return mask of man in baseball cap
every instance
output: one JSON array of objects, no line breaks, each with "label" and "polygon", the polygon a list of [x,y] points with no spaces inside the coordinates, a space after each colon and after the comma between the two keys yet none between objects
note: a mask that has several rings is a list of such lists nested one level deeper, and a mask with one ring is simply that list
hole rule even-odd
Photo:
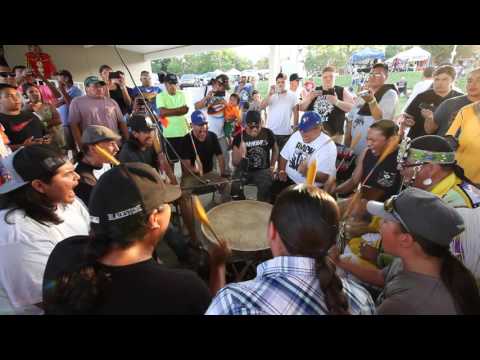
[{"label": "man in baseball cap", "polygon": [[171,73],[167,73],[164,79],[165,82],[171,84],[178,84],[178,78],[176,74]]},{"label": "man in baseball cap", "polygon": [[80,175],[79,185],[75,189],[76,194],[87,206],[92,191],[97,182],[98,174],[102,172],[107,171],[110,167],[110,161],[98,150],[97,146],[114,156],[118,153],[119,149],[117,142],[122,138],[120,136],[105,126],[97,125],[89,125],[82,135],[82,149],[78,163],[75,171]]},{"label": "man in baseball cap", "polygon": [[381,303],[377,310],[379,314],[465,314],[480,313],[480,295],[473,276],[458,259],[451,254],[450,247],[453,239],[465,230],[464,221],[457,211],[442,201],[438,196],[418,188],[409,188],[384,203],[369,201],[366,208],[372,215],[384,218],[381,226],[382,244],[385,251],[399,258],[381,272],[385,275],[385,287],[377,302]]},{"label": "man in baseball cap", "polygon": [[106,85],[105,81],[102,80],[97,77],[99,76],[88,76],[84,81],[84,85],[85,87],[89,87],[91,85],[95,85],[104,86]]}]

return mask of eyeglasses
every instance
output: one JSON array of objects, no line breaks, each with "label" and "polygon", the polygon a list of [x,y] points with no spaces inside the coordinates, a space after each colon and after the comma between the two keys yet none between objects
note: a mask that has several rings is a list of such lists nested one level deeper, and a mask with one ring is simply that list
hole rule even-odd
[{"label": "eyeglasses", "polygon": [[383,75],[379,73],[370,73],[369,76],[372,77],[380,77]]},{"label": "eyeglasses", "polygon": [[15,73],[11,72],[0,72],[0,77],[15,77],[16,75]]},{"label": "eyeglasses", "polygon": [[259,125],[255,125],[249,124],[248,127],[250,129],[259,128],[260,126]]}]

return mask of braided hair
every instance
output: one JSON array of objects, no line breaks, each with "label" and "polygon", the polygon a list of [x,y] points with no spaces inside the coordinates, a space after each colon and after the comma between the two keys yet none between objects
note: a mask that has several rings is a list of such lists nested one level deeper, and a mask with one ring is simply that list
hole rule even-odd
[{"label": "braided hair", "polygon": [[339,229],[340,212],[334,199],[326,192],[313,186],[301,185],[294,185],[284,190],[278,197],[272,210],[270,221],[273,223],[290,255],[315,258],[316,272],[321,289],[325,296],[327,308],[331,314],[349,314],[347,297],[343,291],[343,284],[337,275],[335,266],[327,255],[331,246],[335,244]]}]

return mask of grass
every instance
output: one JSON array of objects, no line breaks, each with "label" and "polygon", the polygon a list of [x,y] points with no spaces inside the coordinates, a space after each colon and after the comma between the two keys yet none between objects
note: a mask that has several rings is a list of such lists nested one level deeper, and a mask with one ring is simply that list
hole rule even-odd
[{"label": "grass", "polygon": [[[407,88],[410,93],[416,83],[422,79],[422,72],[395,72],[391,73],[387,82],[390,83],[395,83],[399,81],[402,77],[405,77],[407,84]],[[349,87],[351,83],[351,75],[338,75],[336,81],[337,85],[345,87]],[[257,84],[257,88],[263,98],[267,95],[268,91],[268,81],[259,81]],[[402,95],[399,100],[399,103],[397,107],[397,114],[399,114],[403,108],[408,98]],[[456,81],[456,86],[465,92],[466,82],[466,77],[463,77]],[[314,80],[316,84],[321,84],[321,79],[317,76]]]}]

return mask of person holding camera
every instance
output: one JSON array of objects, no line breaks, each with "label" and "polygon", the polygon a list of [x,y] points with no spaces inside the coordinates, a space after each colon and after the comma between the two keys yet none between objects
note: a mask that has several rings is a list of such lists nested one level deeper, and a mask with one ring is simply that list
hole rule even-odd
[{"label": "person holding camera", "polygon": [[212,80],[212,90],[201,100],[195,103],[195,109],[198,110],[206,108],[207,110],[209,130],[215,134],[221,147],[223,156],[225,160],[225,175],[231,175],[230,160],[230,153],[228,149],[228,142],[224,132],[225,118],[225,109],[228,105],[226,91],[230,89],[228,75],[222,74],[213,79]]},{"label": "person holding camera", "polygon": [[152,83],[150,73],[147,71],[142,71],[140,78],[142,85],[132,90],[132,97],[137,99],[143,100],[143,96],[147,100],[150,107],[154,114],[158,115],[159,111],[157,107],[156,100],[157,95],[162,92],[161,88],[156,86],[152,86]]},{"label": "person holding camera", "polygon": [[57,99],[63,97],[54,84],[50,82],[44,77],[42,73],[37,73],[37,78],[32,70],[33,69],[29,69],[22,65],[18,65],[14,67],[14,71],[16,75],[17,90],[23,95],[26,101],[26,95],[24,94],[23,87],[26,84],[35,84],[38,88],[42,96],[43,102],[57,106]]},{"label": "person holding camera", "polygon": [[380,120],[393,120],[398,100],[398,92],[395,85],[385,83],[388,78],[388,65],[381,63],[376,63],[371,68],[367,82],[363,91],[358,94],[359,96],[357,103],[347,115],[348,119],[345,135],[345,145],[350,146],[353,138],[359,137],[359,141],[353,149],[355,155],[359,156],[367,146],[367,138],[368,130],[373,123]]},{"label": "person holding camera", "polygon": [[323,117],[328,118],[324,125],[325,129],[336,143],[342,143],[344,132],[345,113],[350,112],[354,105],[353,96],[343,87],[335,85],[335,81],[336,75],[335,70],[332,66],[327,66],[322,71],[322,86],[315,88],[315,91],[310,92],[306,98],[300,104],[300,111],[314,111],[318,113]]},{"label": "person holding camera", "polygon": [[425,127],[425,123],[433,121],[435,111],[441,103],[448,99],[463,95],[463,93],[457,91],[452,88],[455,80],[456,74],[454,67],[450,65],[444,65],[437,68],[433,74],[434,79],[432,88],[416,96],[412,101],[403,114],[403,128],[410,128],[408,135],[411,139],[421,136],[426,135]]},{"label": "person holding camera", "polygon": [[22,146],[27,146],[37,144],[49,143],[51,139],[46,137],[47,133],[46,129],[43,125],[39,117],[29,111],[23,111],[21,96],[17,89],[13,86],[5,84],[0,84],[0,123],[3,127],[10,142],[8,146],[14,151]]},{"label": "person holding camera", "polygon": [[125,77],[123,72],[119,71],[114,72],[110,66],[106,65],[102,65],[99,70],[99,73],[101,77],[106,84],[109,91],[108,94],[109,97],[116,101],[119,106],[121,111],[124,116],[130,112],[130,108],[132,104],[131,96],[132,90],[126,86]]},{"label": "person holding camera", "polygon": [[[234,173],[234,177],[243,177],[246,183],[254,183],[258,190],[257,197],[257,201],[270,202],[270,192],[273,180],[273,175],[275,164],[278,158],[278,148],[272,131],[261,126],[262,119],[259,111],[249,110],[246,115],[246,122],[247,126],[244,131],[236,136],[233,141],[233,149],[232,153],[233,163],[236,167]],[[241,199],[245,197],[239,183],[236,182],[232,184],[232,196],[236,196]]]}]

